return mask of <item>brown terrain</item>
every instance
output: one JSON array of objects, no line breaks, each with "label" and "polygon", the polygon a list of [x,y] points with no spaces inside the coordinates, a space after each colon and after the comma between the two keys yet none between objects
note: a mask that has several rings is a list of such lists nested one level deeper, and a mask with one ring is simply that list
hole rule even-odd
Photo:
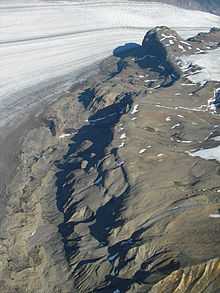
[{"label": "brown terrain", "polygon": [[[98,72],[84,82],[75,85],[42,113],[29,119],[5,140],[4,166],[11,164],[7,189],[4,195],[6,208],[1,220],[0,241],[0,292],[9,293],[51,293],[127,292],[176,293],[220,293],[220,218],[209,217],[220,212],[220,166],[218,162],[190,156],[189,152],[196,149],[218,146],[219,142],[211,138],[220,135],[220,116],[207,110],[207,102],[216,88],[220,87],[220,82],[210,81],[205,84],[191,83],[182,71],[178,59],[183,55],[193,54],[217,48],[220,42],[220,30],[212,29],[209,33],[201,34],[185,42],[175,32],[165,27],[157,27],[146,34],[142,46],[131,44],[115,49],[114,55],[101,62]],[[168,40],[162,35],[171,35],[175,40],[173,46],[168,46]],[[16,149],[14,158],[9,153]],[[190,71],[199,69],[192,65]]]}]

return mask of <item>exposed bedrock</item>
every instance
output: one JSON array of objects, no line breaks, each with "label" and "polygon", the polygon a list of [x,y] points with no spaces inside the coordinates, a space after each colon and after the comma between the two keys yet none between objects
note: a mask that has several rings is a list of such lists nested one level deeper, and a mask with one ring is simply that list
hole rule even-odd
[{"label": "exposed bedrock", "polygon": [[195,293],[218,292],[220,287],[220,257],[219,248],[220,236],[219,215],[220,203],[219,162],[194,155],[194,151],[219,146],[219,115],[210,111],[207,101],[220,86],[219,82],[208,81],[202,85],[189,80],[178,61],[185,54],[200,53],[211,41],[214,49],[220,38],[218,30],[199,36],[200,40],[182,40],[175,32],[166,27],[157,27],[146,34],[142,45],[127,44],[114,49],[114,55],[104,60],[100,65],[98,73],[87,80],[74,86],[40,116],[38,126],[33,127],[24,138],[18,159],[18,169],[7,190],[10,197],[1,229],[0,250],[0,287],[3,292],[59,293],[122,292],[191,292]]}]

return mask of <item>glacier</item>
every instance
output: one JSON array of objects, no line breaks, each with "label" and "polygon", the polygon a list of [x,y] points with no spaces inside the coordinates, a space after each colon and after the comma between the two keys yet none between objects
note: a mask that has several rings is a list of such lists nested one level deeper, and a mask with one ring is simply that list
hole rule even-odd
[{"label": "glacier", "polygon": [[43,101],[52,99],[70,86],[81,72],[90,71],[88,67],[111,54],[113,49],[127,42],[135,42],[140,43],[146,31],[157,25],[165,25],[175,29],[183,37],[189,37],[201,31],[208,31],[211,27],[218,26],[220,22],[220,17],[212,14],[199,11],[194,11],[178,8],[170,5],[152,2],[92,0],[82,1],[43,1],[33,0],[27,1],[11,0],[7,1],[3,0],[0,4],[0,114],[0,126],[20,113],[24,112]]}]

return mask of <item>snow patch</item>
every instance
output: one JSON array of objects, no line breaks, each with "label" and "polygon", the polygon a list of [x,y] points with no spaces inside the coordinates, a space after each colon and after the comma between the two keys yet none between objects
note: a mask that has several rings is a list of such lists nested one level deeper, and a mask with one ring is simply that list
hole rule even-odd
[{"label": "snow patch", "polygon": [[174,129],[180,126],[182,124],[178,123],[174,125],[170,128],[173,129]]},{"label": "snow patch", "polygon": [[122,142],[119,146],[119,148],[121,148],[125,147],[125,142]]},{"label": "snow patch", "polygon": [[135,106],[134,104],[134,107],[132,111],[131,112],[132,115],[138,112],[139,110],[138,111],[139,105],[140,104],[136,104]]},{"label": "snow patch", "polygon": [[220,218],[220,214],[210,214],[209,217],[212,218]]},{"label": "snow patch", "polygon": [[178,45],[178,48],[182,50],[184,53],[186,51],[184,47],[182,45]]},{"label": "snow patch", "polygon": [[199,83],[204,85],[207,81],[213,80],[216,81],[220,81],[220,65],[219,67],[220,61],[220,48],[217,49],[209,51],[204,54],[200,55],[205,51],[198,50],[197,48],[197,53],[200,53],[199,54],[187,56],[182,56],[181,58],[183,62],[189,64],[189,63],[198,65],[198,66],[202,68],[201,70],[195,73],[191,73],[187,78],[191,81],[195,83]]},{"label": "snow patch", "polygon": [[190,140],[176,140],[176,142],[180,143],[184,143],[189,144],[193,142]]},{"label": "snow patch", "polygon": [[126,133],[122,133],[124,134],[121,134],[120,139],[125,139],[126,137]]},{"label": "snow patch", "polygon": [[208,109],[212,112],[216,112],[217,108],[219,108],[220,106],[220,88],[217,88],[214,92],[213,97],[209,99],[208,100]]},{"label": "snow patch", "polygon": [[217,147],[206,149],[201,149],[197,151],[188,152],[186,152],[190,155],[194,157],[199,157],[206,160],[215,160],[219,162],[220,162],[220,146],[217,146]]},{"label": "snow patch", "polygon": [[146,148],[142,149],[139,151],[139,154],[143,154],[146,150]]},{"label": "snow patch", "polygon": [[215,136],[217,137],[213,137],[210,139],[218,142],[220,141],[220,136]]},{"label": "snow patch", "polygon": [[59,137],[60,139],[70,137],[72,135],[69,133],[63,133],[65,134],[61,134]]}]

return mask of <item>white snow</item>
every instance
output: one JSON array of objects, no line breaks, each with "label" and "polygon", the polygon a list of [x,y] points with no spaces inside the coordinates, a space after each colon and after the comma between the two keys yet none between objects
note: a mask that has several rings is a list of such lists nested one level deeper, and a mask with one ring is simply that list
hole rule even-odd
[{"label": "white snow", "polygon": [[0,5],[0,100],[1,121],[19,112],[23,112],[33,105],[40,102],[44,99],[51,99],[70,86],[81,70],[111,54],[113,49],[127,42],[141,42],[146,31],[158,25],[166,25],[175,29],[184,37],[189,37],[201,31],[208,31],[211,27],[218,26],[220,18],[214,15],[198,11],[187,10],[161,3],[114,0],[110,1],[105,0],[65,1],[17,0],[7,1],[1,0]]},{"label": "white snow", "polygon": [[139,153],[139,154],[143,154],[146,150],[146,148],[144,148],[140,150]]},{"label": "white snow", "polygon": [[170,38],[176,39],[176,36],[170,35],[168,35],[162,34],[163,38],[159,41],[163,41]]},{"label": "white snow", "polygon": [[212,218],[220,218],[220,214],[210,214],[209,217]]},{"label": "white snow", "polygon": [[181,43],[190,47],[191,47],[191,44],[185,41],[180,41],[180,43]]},{"label": "white snow", "polygon": [[190,140],[181,140],[183,141],[179,140],[179,142],[177,139],[177,142],[185,143],[188,144],[193,142]]},{"label": "white snow", "polygon": [[205,85],[209,82],[206,80],[202,80],[204,81],[200,81],[200,87],[206,86]]},{"label": "white snow", "polygon": [[207,112],[207,105],[202,105],[198,107],[194,108],[190,108],[182,106],[173,106],[175,107],[160,105],[161,104],[156,104],[155,107],[167,109],[172,110],[180,110],[178,109],[183,110],[191,111],[200,112]]},{"label": "white snow", "polygon": [[158,81],[155,79],[148,79],[143,81],[146,83],[151,82],[153,82]]},{"label": "white snow", "polygon": [[216,136],[216,137],[211,138],[211,140],[218,141],[216,142],[220,141],[220,136]]},{"label": "white snow", "polygon": [[123,133],[120,137],[120,139],[125,139],[126,137],[126,133]]},{"label": "white snow", "polygon": [[71,136],[71,134],[69,133],[66,133],[62,134],[58,137],[60,138],[63,139],[61,138],[66,138]]},{"label": "white snow", "polygon": [[[206,52],[206,54],[197,55],[199,54],[194,55],[186,56],[181,57],[183,61],[187,63],[187,62],[191,63],[196,64],[202,68],[202,70],[188,76],[187,77],[189,80],[195,83],[201,83],[201,85],[203,85],[209,81],[211,80],[220,81],[220,65],[219,67],[220,61],[220,48]],[[201,53],[201,51],[197,51],[199,52]]]},{"label": "white snow", "polygon": [[138,112],[139,110],[138,111],[139,105],[140,104],[136,104],[136,106],[135,104],[131,112],[132,115]]},{"label": "white snow", "polygon": [[220,88],[216,88],[218,89],[215,89],[213,96],[214,97],[209,98],[208,101],[208,108],[210,111],[215,113],[216,112],[216,108],[219,107],[220,95]]},{"label": "white snow", "polygon": [[119,148],[123,148],[125,146],[125,142],[122,142],[119,146]]},{"label": "white snow", "polygon": [[171,121],[171,117],[169,116],[168,117],[167,116],[165,120],[167,121],[165,122],[170,122]]},{"label": "white snow", "polygon": [[180,126],[182,124],[178,123],[174,125],[170,128],[173,129],[174,129]]},{"label": "white snow", "polygon": [[200,54],[205,53],[205,51],[200,49],[201,48],[196,48],[197,52],[194,53],[196,54]]},{"label": "white snow", "polygon": [[178,45],[178,49],[179,47],[184,53],[186,51],[184,47],[182,45]]},{"label": "white snow", "polygon": [[206,149],[201,149],[197,151],[193,151],[188,153],[190,155],[194,157],[201,157],[202,159],[209,160],[215,160],[219,162],[220,162],[220,146],[217,146],[217,147]]}]

